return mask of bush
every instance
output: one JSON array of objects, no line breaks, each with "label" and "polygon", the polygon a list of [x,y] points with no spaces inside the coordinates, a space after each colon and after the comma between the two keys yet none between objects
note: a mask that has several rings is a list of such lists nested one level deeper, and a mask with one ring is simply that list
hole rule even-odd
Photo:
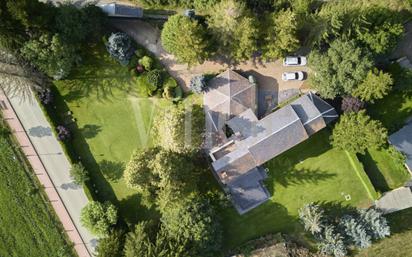
[{"label": "bush", "polygon": [[165,87],[162,94],[162,97],[166,99],[173,99],[175,94],[175,92],[174,88],[169,87]]},{"label": "bush", "polygon": [[78,164],[73,164],[70,170],[70,175],[74,181],[77,185],[82,185],[87,181],[89,180],[89,175],[87,171],[81,163],[76,163]]},{"label": "bush", "polygon": [[148,82],[147,78],[147,74],[143,74],[143,75],[137,78],[136,82],[140,93],[146,96],[153,96],[153,94],[156,90],[157,89],[155,86]]},{"label": "bush", "polygon": [[207,85],[206,80],[204,75],[200,75],[192,78],[190,82],[190,87],[193,92],[198,93],[198,94],[203,92],[206,89]]},{"label": "bush", "polygon": [[102,203],[95,201],[91,201],[82,209],[81,214],[81,221],[83,226],[90,230],[90,232],[97,236],[103,237],[108,235],[109,230],[111,226],[115,225],[117,222],[117,212],[116,207],[112,204],[108,202],[102,204]]},{"label": "bush", "polygon": [[147,79],[148,83],[152,85],[157,89],[161,88],[162,84],[162,74],[160,70],[152,70],[147,73]]},{"label": "bush", "polygon": [[53,102],[53,96],[50,89],[48,88],[47,88],[40,90],[38,93],[39,98],[41,102],[45,105],[47,105]]},{"label": "bush", "polygon": [[133,54],[133,52],[132,43],[130,38],[127,34],[119,32],[115,33],[112,33],[108,39],[106,47],[111,56],[121,63],[123,65],[127,65],[129,61]]},{"label": "bush", "polygon": [[153,59],[151,57],[147,56],[143,56],[140,60],[139,58],[139,64],[141,64],[144,68],[147,72],[148,71],[152,70],[153,66]]},{"label": "bush", "polygon": [[56,127],[58,139],[62,141],[70,139],[71,135],[69,130],[65,127],[61,125],[60,125]]}]

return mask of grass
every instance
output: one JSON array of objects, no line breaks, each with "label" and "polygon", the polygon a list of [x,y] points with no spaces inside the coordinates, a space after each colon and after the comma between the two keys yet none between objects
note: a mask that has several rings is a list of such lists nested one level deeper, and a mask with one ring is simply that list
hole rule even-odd
[{"label": "grass", "polygon": [[[99,200],[109,200],[118,206],[121,214],[129,224],[157,214],[141,206],[138,193],[126,187],[122,174],[125,165],[128,161],[133,151],[137,149],[151,146],[152,142],[150,133],[152,118],[159,109],[168,106],[171,102],[157,98],[139,97],[138,82],[126,67],[121,66],[108,55],[103,44],[89,48],[88,56],[78,68],[65,80],[55,82],[56,107],[54,111],[56,118],[62,122],[67,122],[73,134],[73,139],[71,144],[73,159],[81,161],[92,176],[92,192]],[[66,113],[72,111],[72,116],[76,119],[75,123],[71,122]]]},{"label": "grass", "polygon": [[60,223],[54,215],[53,208],[46,203],[35,178],[31,170],[26,169],[24,165],[25,161],[21,157],[19,153],[14,151],[11,141],[4,134],[0,136],[0,216],[2,221],[0,228],[0,237],[2,242],[0,245],[0,256],[18,257],[23,256],[39,257],[50,256],[75,256],[73,250],[67,241]]},{"label": "grass", "polygon": [[412,209],[407,209],[402,211],[388,215],[388,219],[391,229],[392,234],[390,237],[373,244],[370,248],[359,252],[356,256],[359,257],[402,257],[411,256],[412,248],[412,244],[410,243],[412,239],[412,219],[410,218],[412,214]]},{"label": "grass", "polygon": [[392,157],[385,149],[381,150],[371,150],[373,149],[367,151],[364,155],[359,155],[359,159],[363,164],[366,172],[371,180],[372,183],[377,190],[377,191],[384,192],[397,188],[403,185],[410,177],[406,169],[402,163],[397,163]]},{"label": "grass", "polygon": [[[329,144],[329,130],[323,130],[313,136],[305,142],[268,162],[266,166],[269,170],[269,177],[265,183],[272,196],[268,202],[244,215],[240,216],[231,207],[224,211],[223,217],[225,236],[225,248],[230,249],[254,238],[270,233],[284,232],[299,237],[303,237],[303,229],[297,219],[298,209],[308,202],[317,202],[330,206],[349,206],[366,207],[372,203],[368,191],[375,197],[376,193],[357,159],[352,156],[352,160],[358,171],[354,169],[346,153],[332,148]],[[363,183],[356,172],[362,173]]]}]

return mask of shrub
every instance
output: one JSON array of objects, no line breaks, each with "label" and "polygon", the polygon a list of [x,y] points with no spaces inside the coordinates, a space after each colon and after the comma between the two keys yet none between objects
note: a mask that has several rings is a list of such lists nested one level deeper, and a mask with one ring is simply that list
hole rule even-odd
[{"label": "shrub", "polygon": [[115,33],[112,33],[109,38],[106,47],[111,56],[124,65],[127,65],[129,61],[133,54],[133,52],[132,43],[130,38],[127,34],[119,32]]},{"label": "shrub", "polygon": [[47,88],[40,90],[38,93],[39,98],[41,102],[45,105],[47,105],[53,102],[53,96],[50,89],[48,88]]},{"label": "shrub", "polygon": [[336,257],[343,257],[347,255],[347,251],[342,236],[338,233],[336,233],[334,227],[330,225],[325,228],[324,231],[323,235],[321,237],[321,241],[319,244],[319,249],[321,253],[329,255],[332,255]]},{"label": "shrub", "polygon": [[351,216],[347,216],[343,217],[340,223],[342,224],[343,230],[347,238],[347,241],[351,244],[355,245],[356,247],[363,248],[367,248],[372,245],[371,237],[372,236],[368,235],[366,230],[363,226],[359,220]]},{"label": "shrub", "polygon": [[323,216],[323,211],[319,206],[312,203],[303,206],[299,211],[299,217],[302,222],[304,226],[305,230],[310,232],[314,235],[321,233],[323,226],[322,222]]},{"label": "shrub", "polygon": [[146,96],[152,96],[154,92],[155,92],[157,88],[155,86],[148,82],[147,78],[147,74],[143,74],[136,79],[136,83],[140,93]]},{"label": "shrub", "polygon": [[139,58],[139,64],[141,64],[143,66],[146,71],[148,71],[152,70],[153,64],[153,59],[151,57],[147,56],[143,56],[140,60]]},{"label": "shrub", "polygon": [[70,170],[70,175],[76,184],[81,185],[82,185],[87,181],[89,180],[89,175],[87,171],[81,163],[76,163],[78,164],[73,164]]},{"label": "shrub", "polygon": [[365,210],[363,209],[358,211],[363,225],[370,236],[374,239],[382,239],[390,235],[390,228],[385,217],[383,216],[381,212],[373,208],[372,208]]},{"label": "shrub", "polygon": [[152,85],[157,89],[159,89],[162,85],[162,75],[160,70],[152,70],[147,73],[147,79],[148,83]]},{"label": "shrub", "polygon": [[70,139],[71,135],[69,130],[65,127],[61,125],[60,125],[56,127],[58,138],[58,139],[62,141]]},{"label": "shrub", "polygon": [[342,99],[341,110],[346,113],[353,112],[358,112],[362,109],[364,108],[364,102],[363,102],[359,99],[355,97],[349,96],[347,96]]},{"label": "shrub", "polygon": [[117,223],[117,212],[116,207],[112,204],[108,202],[102,203],[95,201],[91,201],[82,209],[80,218],[83,226],[90,230],[90,232],[98,236],[104,237],[108,234],[110,227]]},{"label": "shrub", "polygon": [[198,94],[203,92],[206,89],[207,85],[206,80],[204,75],[198,75],[200,76],[195,76],[191,79],[190,83],[190,87],[193,92],[198,93]]},{"label": "shrub", "polygon": [[175,92],[174,88],[169,87],[165,87],[162,94],[162,97],[166,99],[170,99],[174,98],[174,92]]}]

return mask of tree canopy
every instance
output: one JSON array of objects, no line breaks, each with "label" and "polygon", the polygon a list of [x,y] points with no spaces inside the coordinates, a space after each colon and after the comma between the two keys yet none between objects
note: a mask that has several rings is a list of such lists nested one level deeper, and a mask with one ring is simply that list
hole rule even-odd
[{"label": "tree canopy", "polygon": [[316,50],[311,53],[309,57],[309,64],[313,72],[310,78],[310,82],[313,88],[317,90],[322,97],[329,98],[333,98],[339,95],[351,94],[358,84],[360,84],[365,78],[373,63],[368,55],[364,54],[361,48],[357,47],[353,41],[335,40],[330,46],[326,53],[322,53]]},{"label": "tree canopy", "polygon": [[107,236],[111,227],[117,223],[117,217],[118,219],[116,207],[112,204],[108,202],[102,203],[95,201],[91,201],[82,209],[80,218],[83,225],[92,233],[98,236],[103,237]]},{"label": "tree canopy", "polygon": [[345,150],[355,153],[364,153],[367,148],[378,149],[386,143],[387,139],[387,130],[382,126],[381,122],[375,120],[371,120],[369,116],[363,110],[357,113],[353,112],[343,114],[333,130],[332,137],[332,145],[338,149]]},{"label": "tree canopy", "polygon": [[208,56],[208,42],[206,38],[206,32],[202,25],[199,24],[198,21],[182,15],[175,15],[170,17],[163,27],[161,35],[162,44],[166,51],[173,54],[178,60],[178,61],[192,65],[203,62]]},{"label": "tree canopy", "polygon": [[390,90],[393,83],[393,80],[390,74],[374,69],[374,70],[369,71],[364,81],[353,91],[353,95],[359,98],[363,101],[374,102],[374,100],[381,99],[388,94]]}]

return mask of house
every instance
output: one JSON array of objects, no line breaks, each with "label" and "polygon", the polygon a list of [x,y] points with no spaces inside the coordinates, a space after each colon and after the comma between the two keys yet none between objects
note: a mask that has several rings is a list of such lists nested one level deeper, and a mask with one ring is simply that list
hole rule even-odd
[{"label": "house", "polygon": [[142,18],[143,16],[143,9],[141,8],[136,7],[128,5],[123,5],[113,2],[114,3],[102,4],[96,5],[99,7],[110,17],[133,18]]},{"label": "house", "polygon": [[412,173],[412,122],[410,122],[402,128],[400,130],[389,136],[389,141],[396,149],[406,155],[406,162],[405,164],[410,173],[411,171]]},{"label": "house", "polygon": [[232,70],[228,70],[211,80],[208,91],[204,94],[204,106],[206,118],[206,144],[212,163],[214,175],[230,196],[237,211],[242,214],[256,207],[269,199],[270,195],[262,182],[267,176],[261,165],[307,139],[307,138],[323,128],[329,123],[338,117],[334,108],[313,93],[309,93],[259,120],[256,115],[257,103],[257,90],[256,85]]}]

